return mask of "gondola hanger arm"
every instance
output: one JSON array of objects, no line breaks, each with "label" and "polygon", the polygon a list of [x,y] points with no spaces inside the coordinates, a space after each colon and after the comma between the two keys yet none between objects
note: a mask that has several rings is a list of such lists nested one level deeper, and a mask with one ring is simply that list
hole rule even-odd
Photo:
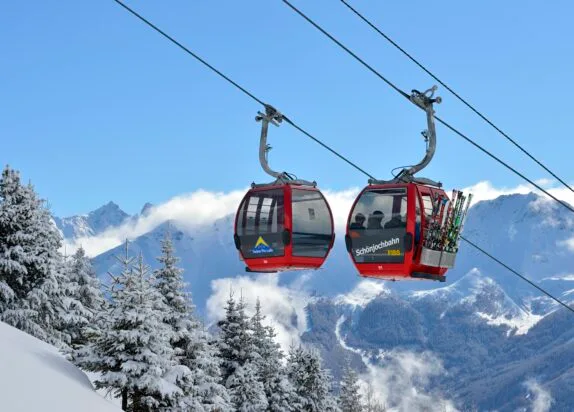
[{"label": "gondola hanger arm", "polygon": [[[300,180],[295,178],[290,174],[286,172],[277,172],[270,168],[268,161],[268,153],[271,147],[267,142],[269,124],[279,127],[285,117],[279,111],[269,104],[264,104],[265,110],[263,114],[260,110],[255,118],[255,120],[262,123],[259,148],[259,161],[264,171],[277,180],[272,184],[293,184],[306,185],[315,187],[317,182],[311,182],[304,180]],[[251,186],[257,186],[255,183]]]},{"label": "gondola hanger arm", "polygon": [[434,86],[424,92],[413,89],[411,95],[407,98],[415,105],[425,111],[427,119],[427,130],[423,131],[423,135],[426,143],[426,150],[424,158],[417,164],[408,168],[404,168],[393,180],[385,180],[369,179],[369,184],[404,183],[412,182],[431,185],[441,187],[441,184],[426,178],[418,178],[414,175],[419,172],[427,166],[434,156],[436,148],[436,130],[434,118],[434,112],[433,103],[441,103],[442,98],[433,96],[438,86]]}]

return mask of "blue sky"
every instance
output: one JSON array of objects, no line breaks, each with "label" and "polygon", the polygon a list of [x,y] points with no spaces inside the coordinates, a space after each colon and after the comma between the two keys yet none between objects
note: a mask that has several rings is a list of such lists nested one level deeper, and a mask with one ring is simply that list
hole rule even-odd
[{"label": "blue sky", "polygon": [[[63,0],[59,2],[3,2],[0,11],[0,88],[3,102],[0,112],[0,162],[20,169],[24,178],[32,181],[57,215],[85,213],[112,199],[130,213],[136,213],[145,202],[161,203],[175,195],[201,189],[227,191],[268,180],[258,166],[257,151],[259,126],[253,119],[260,107],[109,0],[94,2]],[[276,106],[296,122],[380,178],[389,178],[391,168],[419,161],[425,149],[419,132],[426,126],[423,113],[400,98],[391,89],[349,57],[279,1],[160,1],[145,0],[127,3],[264,100]],[[571,100],[573,95],[574,37],[570,28],[574,7],[570,1],[472,2],[379,2],[350,0],[362,12],[565,179],[574,182]],[[404,90],[428,88],[434,81],[356,18],[338,0],[292,1]],[[335,190],[364,185],[367,179],[288,125],[270,131],[272,167],[293,172],[301,178],[317,180],[322,187]],[[487,179],[497,186],[515,186],[521,181],[448,131],[439,126],[437,155],[424,175],[444,182],[447,187],[465,187]],[[535,179],[548,176],[445,91],[438,89],[443,101],[436,113]]]}]

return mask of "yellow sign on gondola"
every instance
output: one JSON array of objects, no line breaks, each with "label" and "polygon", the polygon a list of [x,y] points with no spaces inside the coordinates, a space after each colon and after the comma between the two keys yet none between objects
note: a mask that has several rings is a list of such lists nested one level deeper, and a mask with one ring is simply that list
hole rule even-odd
[{"label": "yellow sign on gondola", "polygon": [[257,247],[261,245],[268,247],[270,247],[269,246],[262,237],[263,236],[259,236],[259,237],[255,245],[255,247]]},{"label": "yellow sign on gondola", "polygon": [[250,250],[252,253],[257,254],[272,253],[274,250],[267,243],[263,238],[262,236],[259,236],[254,248]]}]

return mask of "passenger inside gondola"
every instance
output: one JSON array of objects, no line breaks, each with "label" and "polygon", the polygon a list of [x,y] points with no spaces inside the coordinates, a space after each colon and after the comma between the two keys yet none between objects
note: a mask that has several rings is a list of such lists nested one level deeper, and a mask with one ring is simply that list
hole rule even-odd
[{"label": "passenger inside gondola", "polygon": [[369,217],[367,227],[367,229],[381,229],[383,228],[381,224],[384,217],[384,213],[378,210],[375,210]]},{"label": "passenger inside gondola", "polygon": [[387,229],[402,228],[406,228],[406,215],[404,216],[405,220],[403,220],[403,216],[401,214],[397,214],[395,213],[389,221],[385,223],[384,228]]},{"label": "passenger inside gondola", "polygon": [[364,215],[361,213],[357,213],[354,219],[355,221],[350,224],[350,229],[355,230],[364,230],[365,228],[364,224],[366,219]]}]

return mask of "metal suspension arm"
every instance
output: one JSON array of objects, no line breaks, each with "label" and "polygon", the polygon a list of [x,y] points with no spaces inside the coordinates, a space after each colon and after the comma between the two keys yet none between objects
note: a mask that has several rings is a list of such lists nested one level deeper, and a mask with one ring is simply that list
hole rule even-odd
[{"label": "metal suspension arm", "polygon": [[[256,116],[255,120],[262,123],[259,150],[259,157],[260,163],[264,171],[277,180],[271,184],[291,184],[306,185],[315,187],[317,183],[304,180],[300,180],[295,178],[290,174],[286,172],[277,172],[271,169],[268,163],[267,155],[270,148],[267,143],[268,128],[270,123],[278,127],[283,120],[283,115],[271,105],[265,104],[265,114],[258,111],[258,115]],[[255,187],[259,185],[253,184],[251,185]],[[269,184],[263,184],[264,187]]]},{"label": "metal suspension arm", "polygon": [[261,121],[262,123],[259,151],[259,157],[260,163],[265,172],[276,179],[281,179],[284,177],[285,173],[276,172],[270,168],[267,159],[268,146],[267,143],[268,127],[270,123],[275,126],[279,126],[283,119],[282,114],[273,107],[271,105],[265,104],[265,114],[259,112],[255,119],[257,122]]},{"label": "metal suspension arm", "polygon": [[433,98],[435,92],[438,86],[434,86],[423,93],[416,90],[413,90],[409,100],[425,111],[427,115],[427,130],[425,134],[425,138],[428,139],[428,146],[424,157],[421,162],[407,170],[404,173],[409,176],[413,176],[427,166],[433,158],[436,148],[436,131],[434,119],[434,114],[433,103],[441,103],[441,97]]},{"label": "metal suspension arm", "polygon": [[422,93],[414,89],[409,97],[410,101],[426,112],[427,118],[427,130],[423,132],[427,145],[425,156],[418,164],[402,170],[394,179],[388,181],[373,179],[369,179],[369,183],[374,184],[379,184],[403,182],[415,182],[437,186],[441,186],[441,184],[425,178],[418,178],[414,176],[428,165],[433,158],[436,148],[436,133],[433,104],[442,102],[440,97],[433,97],[437,87],[434,86]]}]

